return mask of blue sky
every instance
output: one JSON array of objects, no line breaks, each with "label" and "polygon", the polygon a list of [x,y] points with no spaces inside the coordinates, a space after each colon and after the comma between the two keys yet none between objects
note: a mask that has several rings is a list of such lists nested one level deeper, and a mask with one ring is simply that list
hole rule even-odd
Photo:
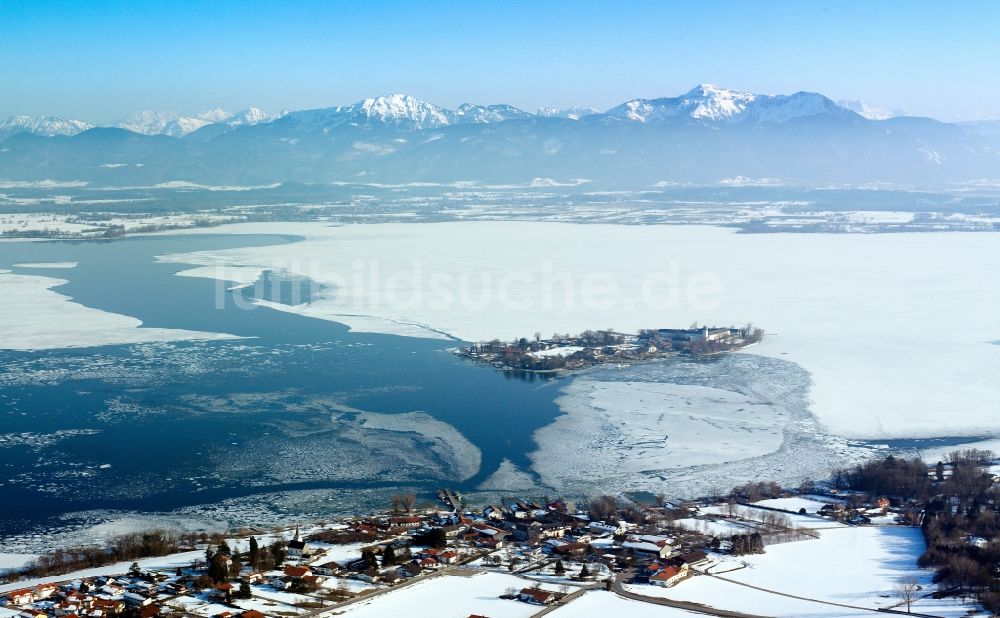
[{"label": "blue sky", "polygon": [[809,90],[945,119],[1000,116],[1000,2],[768,2],[760,1],[696,3],[652,2],[377,2],[137,2],[0,0],[0,114],[59,115],[106,123],[139,109],[190,111],[219,107],[235,112],[252,104],[269,111],[337,105],[384,93],[404,92],[447,107],[464,102],[506,102],[532,111],[541,106],[585,105],[603,109],[631,98],[676,95],[703,81],[767,94]]}]

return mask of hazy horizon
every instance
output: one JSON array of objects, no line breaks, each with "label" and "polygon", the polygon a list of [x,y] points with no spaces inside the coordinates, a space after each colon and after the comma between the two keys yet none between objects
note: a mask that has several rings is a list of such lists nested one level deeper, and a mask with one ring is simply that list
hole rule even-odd
[{"label": "hazy horizon", "polygon": [[627,12],[611,12],[598,3],[554,3],[541,8],[519,3],[480,7],[439,3],[417,6],[394,2],[378,4],[264,3],[249,5],[228,2],[141,5],[118,2],[88,3],[67,1],[38,5],[0,1],[0,69],[6,77],[7,94],[0,103],[0,115],[60,116],[107,124],[139,110],[195,112],[219,107],[234,113],[253,105],[269,112],[337,106],[388,93],[404,93],[451,109],[462,103],[507,103],[532,112],[541,107],[594,107],[602,111],[630,99],[679,95],[701,82],[764,94],[786,94],[802,90],[948,121],[1000,117],[1000,86],[980,77],[990,74],[992,59],[1000,56],[1000,38],[991,27],[1000,15],[1000,6],[988,2],[946,7],[929,3],[772,3],[748,5],[726,2],[708,7],[640,5]]}]

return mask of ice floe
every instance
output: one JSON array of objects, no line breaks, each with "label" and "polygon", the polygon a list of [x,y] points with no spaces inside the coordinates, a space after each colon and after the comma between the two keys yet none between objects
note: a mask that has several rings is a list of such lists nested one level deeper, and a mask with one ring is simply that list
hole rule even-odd
[{"label": "ice floe", "polygon": [[0,272],[0,323],[5,327],[0,339],[0,349],[21,350],[34,350],[184,340],[228,339],[232,335],[164,328],[143,328],[140,320],[83,306],[51,289],[67,281],[53,278]]}]

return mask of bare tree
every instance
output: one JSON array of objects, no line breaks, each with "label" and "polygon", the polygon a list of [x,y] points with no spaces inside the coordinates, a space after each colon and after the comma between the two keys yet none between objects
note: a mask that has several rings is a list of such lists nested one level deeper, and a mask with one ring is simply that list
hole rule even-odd
[{"label": "bare tree", "polygon": [[416,500],[416,496],[413,494],[404,494],[401,498],[402,505],[406,512],[408,513],[412,512]]},{"label": "bare tree", "polygon": [[907,578],[898,583],[894,587],[894,593],[901,603],[905,604],[907,613],[910,613],[913,602],[917,599],[920,586],[917,581],[912,578]]}]

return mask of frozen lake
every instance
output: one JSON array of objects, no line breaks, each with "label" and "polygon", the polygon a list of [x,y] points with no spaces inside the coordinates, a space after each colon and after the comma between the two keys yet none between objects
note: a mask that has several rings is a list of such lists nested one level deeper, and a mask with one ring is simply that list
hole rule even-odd
[{"label": "frozen lake", "polygon": [[[1000,402],[1000,345],[998,235],[941,233],[880,235],[742,234],[710,227],[585,225],[523,221],[371,225],[253,224],[109,242],[0,244],[0,313],[12,328],[0,341],[1,498],[7,504],[0,529],[16,536],[40,529],[82,529],[121,515],[152,521],[274,522],[379,505],[403,489],[424,495],[444,484],[482,495],[663,490],[674,496],[696,496],[762,477],[792,483],[877,452],[860,440],[950,437],[989,438],[1000,432],[992,412]],[[519,379],[461,361],[448,352],[455,339],[471,341],[611,327],[623,330],[687,325],[695,321],[725,325],[753,322],[769,331],[763,344],[713,361],[652,363],[630,368],[604,367],[562,379]],[[266,302],[251,304],[255,281],[279,290]]]},{"label": "frozen lake", "polygon": [[[172,276],[179,266],[155,262],[154,256],[165,252],[289,241],[279,237],[200,237],[131,239],[106,243],[21,243],[0,245],[0,263],[9,283],[50,273],[34,267],[28,276],[16,264],[66,262],[71,255],[77,267],[59,269],[55,289],[71,323],[84,310],[100,316],[98,322],[74,325],[85,337],[67,344],[78,346],[139,332],[139,343],[52,349],[44,320],[22,320],[16,334],[17,348],[38,341],[38,350],[0,350],[0,469],[0,499],[7,505],[0,516],[0,533],[15,534],[46,522],[55,527],[88,524],[102,511],[168,512],[195,507],[214,508],[231,500],[257,501],[243,516],[277,517],[273,510],[316,514],[378,505],[403,489],[429,495],[439,485],[475,486],[507,461],[527,468],[532,431],[557,417],[556,390],[543,388],[545,381],[507,380],[492,371],[466,363],[447,351],[450,341],[351,332],[340,324],[258,307],[246,309],[231,292],[222,308],[215,306],[216,285],[208,280]],[[231,339],[174,336],[180,332],[231,333]],[[144,333],[162,330],[169,335],[167,341],[147,341]],[[290,492],[298,495],[279,506],[273,497]],[[124,330],[111,321],[127,316],[131,321]]]},{"label": "frozen lake", "polygon": [[238,267],[243,273],[285,268],[329,285],[332,292],[294,311],[347,324],[358,330],[439,336],[444,332],[469,342],[610,327],[626,332],[662,326],[685,327],[693,322],[726,326],[751,322],[768,330],[768,338],[751,352],[796,362],[811,374],[809,408],[832,433],[855,438],[938,437],[947,418],[947,435],[985,436],[1000,430],[994,411],[1000,407],[1000,345],[1000,233],[809,234],[739,234],[729,229],[703,226],[571,224],[507,221],[453,223],[326,226],[319,224],[246,224],[224,228],[233,234],[267,230],[303,235],[304,242],[175,256],[167,259],[204,265],[185,274],[203,277],[217,276],[218,269]]}]

